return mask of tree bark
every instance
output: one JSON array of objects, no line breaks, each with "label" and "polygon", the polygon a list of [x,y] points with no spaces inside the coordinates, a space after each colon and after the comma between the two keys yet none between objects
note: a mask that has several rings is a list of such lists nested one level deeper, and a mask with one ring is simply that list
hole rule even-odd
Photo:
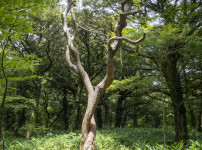
[{"label": "tree bark", "polygon": [[186,109],[183,102],[182,86],[181,85],[180,75],[177,69],[177,63],[179,58],[179,54],[175,51],[174,47],[169,47],[170,51],[167,55],[165,59],[161,61],[161,64],[160,64],[163,75],[166,80],[166,82],[170,92],[172,104],[173,104],[174,115],[175,129],[175,140],[176,142],[185,141],[187,138],[187,126],[186,113]]}]

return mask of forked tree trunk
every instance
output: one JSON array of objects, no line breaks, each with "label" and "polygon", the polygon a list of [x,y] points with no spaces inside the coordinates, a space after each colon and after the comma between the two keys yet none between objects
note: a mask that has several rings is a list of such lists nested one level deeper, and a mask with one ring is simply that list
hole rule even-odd
[{"label": "forked tree trunk", "polygon": [[[101,96],[104,91],[104,90],[108,88],[112,82],[114,78],[114,73],[113,58],[118,49],[120,48],[122,44],[122,40],[126,40],[125,41],[135,45],[136,44],[144,40],[146,36],[146,33],[143,34],[143,37],[136,41],[131,40],[122,36],[122,31],[126,26],[126,19],[128,15],[134,15],[143,11],[141,10],[131,12],[130,13],[133,2],[132,0],[124,0],[122,3],[122,13],[120,14],[120,18],[115,28],[115,32],[116,36],[109,39],[107,43],[107,72],[105,77],[94,89],[88,75],[81,64],[80,57],[78,52],[73,43],[73,41],[76,35],[77,31],[77,25],[75,17],[73,11],[73,2],[72,0],[68,0],[68,4],[65,10],[61,16],[62,21],[63,25],[63,29],[65,36],[67,40],[67,44],[66,59],[67,63],[71,69],[81,77],[87,91],[88,98],[88,102],[85,114],[83,119],[82,126],[82,136],[80,145],[80,149],[83,150],[95,150],[96,125],[94,117],[94,113]],[[74,27],[73,30],[74,32],[72,36],[67,25],[66,17],[69,12],[70,11]],[[70,51],[75,59],[76,63],[74,64],[71,62],[70,57]]]}]

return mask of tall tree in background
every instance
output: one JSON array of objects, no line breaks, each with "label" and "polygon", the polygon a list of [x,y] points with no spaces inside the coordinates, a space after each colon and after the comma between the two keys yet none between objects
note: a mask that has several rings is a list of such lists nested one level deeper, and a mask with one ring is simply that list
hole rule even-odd
[{"label": "tall tree in background", "polygon": [[[122,33],[123,29],[127,26],[126,20],[128,15],[134,15],[138,13],[141,13],[142,10],[138,10],[132,12],[131,9],[133,5],[133,1],[131,0],[126,0],[122,1],[122,13],[120,13],[120,18],[118,22],[115,27],[114,31],[116,36],[109,39],[107,43],[107,72],[105,77],[94,89],[88,75],[84,69],[81,63],[79,53],[77,49],[75,47],[73,43],[75,36],[76,38],[77,29],[77,25],[73,10],[73,2],[72,0],[68,0],[68,4],[65,10],[61,16],[62,20],[64,33],[67,40],[67,44],[66,59],[69,66],[75,72],[81,77],[86,88],[88,95],[88,102],[86,111],[83,119],[82,126],[82,137],[80,147],[80,149],[90,150],[94,149],[95,145],[96,127],[96,125],[94,117],[94,113],[97,105],[101,96],[105,89],[109,87],[112,82],[114,78],[114,71],[113,58],[118,49],[121,47],[123,39],[124,40],[130,43],[135,45],[135,44],[139,43],[145,39],[146,33],[144,33],[143,37],[136,41],[133,41],[125,37],[122,37]],[[67,25],[66,15],[70,12],[71,14],[72,19],[74,26],[73,32],[74,31],[73,35],[70,34],[70,30]],[[72,53],[74,58],[75,58],[76,63],[75,65],[71,62],[70,57],[70,52]]]},{"label": "tall tree in background", "polygon": [[[153,55],[149,52],[147,52],[148,55],[139,54],[140,56],[148,58],[153,60],[160,69],[162,75],[166,81],[169,91],[171,100],[173,104],[174,117],[175,127],[175,141],[179,142],[187,139],[187,123],[185,102],[189,96],[185,92],[185,96],[183,96],[183,92],[182,77],[180,73],[180,68],[179,64],[183,57],[187,57],[186,56],[187,49],[190,42],[190,37],[195,37],[196,41],[195,43],[196,47],[191,49],[197,49],[197,44],[199,32],[199,28],[200,24],[199,18],[201,10],[199,7],[201,1],[189,0],[185,0],[181,1],[175,0],[171,1],[161,0],[154,1],[146,0],[145,5],[147,9],[158,15],[160,25],[156,25],[155,29],[157,32],[152,36],[157,40],[147,40],[153,42],[147,49],[154,50]],[[154,47],[149,47],[152,45]],[[198,83],[196,87],[199,85]],[[191,91],[187,92],[190,93]]]}]

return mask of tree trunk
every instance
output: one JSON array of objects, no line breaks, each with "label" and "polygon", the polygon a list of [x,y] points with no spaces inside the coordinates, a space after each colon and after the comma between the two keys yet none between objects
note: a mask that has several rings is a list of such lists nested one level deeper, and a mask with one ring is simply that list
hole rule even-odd
[{"label": "tree trunk", "polygon": [[191,119],[190,122],[191,120],[191,125],[192,129],[196,129],[197,125],[196,127],[196,119],[193,107],[190,100],[188,100],[188,105]]},{"label": "tree trunk", "polygon": [[16,113],[15,124],[13,133],[13,137],[18,137],[19,135],[19,131],[18,133],[19,130],[22,126],[23,125],[25,124],[25,118],[26,120],[25,115],[25,109],[24,109],[20,111],[19,111]]},{"label": "tree trunk", "polygon": [[36,106],[36,119],[35,122],[37,126],[39,123],[39,108],[41,93],[41,81],[43,80],[36,78],[36,82],[35,84],[36,88],[35,93],[36,98],[35,96]]},{"label": "tree trunk", "polygon": [[[164,101],[163,101],[162,102],[162,116],[163,114],[162,122],[163,126],[162,124],[163,128],[164,142],[165,146],[166,144],[166,121],[165,108]],[[163,98],[162,96],[162,101],[163,99]]]},{"label": "tree trunk", "polygon": [[80,129],[81,121],[82,121],[81,116],[81,108],[80,104],[77,104],[77,113],[75,123],[74,130],[79,130]]},{"label": "tree trunk", "polygon": [[89,93],[88,96],[88,101],[87,108],[85,114],[83,118],[82,127],[82,137],[80,145],[80,149],[83,150],[93,150],[95,149],[95,145],[96,129],[96,123],[94,117],[94,113],[100,99],[100,97],[103,91],[99,89],[100,87],[99,85],[95,90],[95,92]]},{"label": "tree trunk", "polygon": [[5,50],[7,46],[8,42],[8,39],[7,42],[3,49],[1,61],[1,67],[3,74],[3,76],[5,80],[5,87],[3,95],[3,97],[0,109],[0,140],[2,139],[3,133],[2,129],[3,127],[3,121],[5,108],[4,107],[6,99],[8,87],[8,79],[5,71],[4,60],[5,54]]},{"label": "tree trunk", "polygon": [[123,111],[122,105],[124,104],[122,104],[125,99],[124,96],[120,95],[123,94],[122,90],[119,94],[120,96],[118,99],[117,103],[116,114],[116,119],[115,126],[116,128],[120,128],[121,126]]},{"label": "tree trunk", "polygon": [[63,111],[64,109],[63,114],[63,119],[65,127],[65,130],[68,130],[69,128],[69,117],[68,108],[67,93],[66,89],[64,89],[63,92],[64,95],[63,100]]},{"label": "tree trunk", "polygon": [[134,128],[137,127],[137,108],[135,107],[137,107],[134,103],[134,105],[133,108],[134,106],[133,113],[133,122]]},{"label": "tree trunk", "polygon": [[175,140],[176,142],[185,141],[187,138],[187,126],[186,113],[186,109],[184,105],[183,99],[182,88],[181,84],[180,75],[177,69],[177,62],[179,58],[179,54],[173,49],[175,48],[170,48],[171,50],[167,56],[161,62],[161,69],[164,77],[168,86],[170,92],[172,104],[173,104],[174,115],[175,127]]},{"label": "tree trunk", "polygon": [[96,110],[97,110],[97,114],[96,112],[97,116],[97,124],[99,129],[102,129],[102,121],[103,123],[102,118],[102,114],[101,105],[99,104]]},{"label": "tree trunk", "polygon": [[198,131],[201,132],[202,132],[202,100],[200,96],[199,95],[200,103],[200,110],[198,120]]},{"label": "tree trunk", "polygon": [[79,90],[79,94],[77,103],[76,107],[77,105],[77,113],[75,123],[74,130],[79,130],[81,126],[82,119],[80,118],[82,118],[81,113],[81,106],[80,106],[82,95],[83,90],[83,86],[82,83]]},{"label": "tree trunk", "polygon": [[[196,129],[196,119],[193,107],[193,105],[192,100],[191,102],[188,98],[188,103],[189,111],[191,119],[190,122],[191,120],[191,125],[192,129]],[[187,82],[188,84],[187,79],[186,69],[184,65],[183,69],[184,79],[185,90],[185,94],[188,95],[188,87]]]},{"label": "tree trunk", "polygon": [[127,90],[123,91],[120,91],[119,93],[120,97],[118,98],[116,112],[116,119],[115,126],[116,128],[120,128],[122,124],[123,119],[122,121],[123,113],[123,102],[126,98],[131,92]]},{"label": "tree trunk", "polygon": [[124,113],[124,117],[122,125],[122,128],[124,128],[126,124],[127,119],[127,115],[128,114]]},{"label": "tree trunk", "polygon": [[200,111],[199,118],[198,127],[198,131],[201,132],[202,132],[202,111]]},{"label": "tree trunk", "polygon": [[186,108],[183,106],[174,106],[174,111],[175,127],[175,141],[178,142],[182,141],[183,140],[185,141],[187,138],[187,129],[186,114]]},{"label": "tree trunk", "polygon": [[109,107],[108,105],[104,105],[105,107],[104,106],[105,110],[105,119],[104,122],[106,126],[108,123],[110,114]]}]

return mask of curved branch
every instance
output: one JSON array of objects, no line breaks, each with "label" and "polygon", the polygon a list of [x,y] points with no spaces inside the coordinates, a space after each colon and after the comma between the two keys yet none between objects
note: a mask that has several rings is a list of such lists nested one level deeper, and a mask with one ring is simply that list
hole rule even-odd
[{"label": "curved branch", "polygon": [[74,33],[72,39],[73,41],[76,36],[78,30],[78,26],[77,25],[75,16],[73,12],[73,8],[70,10],[72,19],[74,26]]},{"label": "curved branch", "polygon": [[[93,86],[92,85],[90,81],[90,79],[88,75],[81,64],[80,58],[79,54],[72,41],[73,38],[71,37],[67,24],[66,17],[69,12],[72,8],[73,4],[72,0],[68,0],[68,4],[65,10],[61,16],[63,28],[64,33],[67,40],[67,44],[68,48],[66,54],[67,55],[66,58],[68,64],[70,64],[70,68],[74,69],[81,77],[88,92],[88,94],[92,95],[94,92]],[[69,49],[72,53],[74,58],[75,58],[76,62],[76,66],[71,63],[69,53]],[[76,25],[75,18],[73,12],[71,13],[72,15],[73,21]],[[73,33],[76,34],[76,33],[77,32]],[[76,29],[76,26],[75,27]]]},{"label": "curved branch", "polygon": [[146,32],[144,32],[143,36],[139,39],[135,41],[132,40],[128,38],[124,37],[118,37],[118,36],[110,38],[107,45],[108,45],[108,48],[111,44],[111,43],[115,41],[116,40],[123,40],[130,43],[134,45],[139,43],[143,41],[146,37]]},{"label": "curved branch", "polygon": [[[132,5],[132,1],[130,0],[126,0],[122,2],[122,9],[123,13],[121,15],[120,13],[120,18],[118,22],[115,27],[115,31],[116,37],[114,37],[110,38],[107,44],[108,49],[107,56],[107,72],[105,78],[96,86],[95,91],[97,93],[102,93],[103,91],[104,90],[109,87],[112,82],[114,78],[114,69],[113,58],[117,50],[121,47],[122,43],[122,40],[124,40],[130,43],[135,44],[136,44],[143,41],[145,39],[146,35],[146,33],[143,34],[143,37],[136,41],[131,40],[125,37],[122,37],[122,31],[127,25],[126,20],[128,15],[131,14],[130,12]],[[142,11],[142,9],[138,10],[139,11],[134,12],[134,14]],[[112,41],[114,45],[112,47],[111,45]]]},{"label": "curved branch", "polygon": [[68,46],[67,45],[66,56],[66,60],[68,65],[72,70],[78,74],[78,70],[77,66],[72,63],[70,59],[70,55]]},{"label": "curved branch", "polygon": [[138,13],[140,13],[144,10],[141,8],[139,10],[132,12],[122,12],[121,15],[133,15],[133,16]]}]

